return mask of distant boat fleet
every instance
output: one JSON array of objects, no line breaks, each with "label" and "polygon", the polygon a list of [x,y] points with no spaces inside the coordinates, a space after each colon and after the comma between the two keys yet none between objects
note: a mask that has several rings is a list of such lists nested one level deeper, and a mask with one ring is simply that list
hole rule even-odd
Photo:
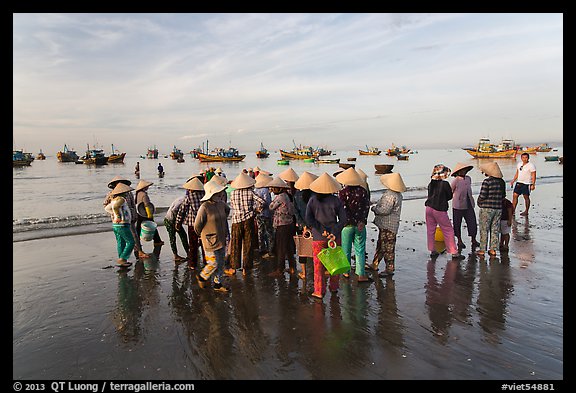
[{"label": "distant boat fleet", "polygon": [[540,152],[550,152],[552,149],[546,142],[535,146],[527,147],[523,147],[516,144],[514,140],[510,139],[503,139],[499,144],[492,143],[489,138],[480,138],[476,146],[472,147],[464,147],[463,149],[475,158],[515,158],[518,153],[527,153],[532,154]]}]

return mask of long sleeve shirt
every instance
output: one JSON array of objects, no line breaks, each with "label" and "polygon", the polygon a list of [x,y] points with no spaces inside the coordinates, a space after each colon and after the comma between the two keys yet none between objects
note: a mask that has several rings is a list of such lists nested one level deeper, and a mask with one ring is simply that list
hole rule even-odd
[{"label": "long sleeve shirt", "polygon": [[168,209],[164,218],[173,223],[175,219],[178,211],[180,207],[183,203],[187,197],[184,195],[174,200]]},{"label": "long sleeve shirt", "polygon": [[304,200],[303,190],[296,190],[294,197],[294,203],[296,223],[302,227],[307,225],[305,219],[307,204]]},{"label": "long sleeve shirt", "polygon": [[398,233],[403,198],[402,193],[386,189],[377,203],[370,209],[375,213],[374,224],[380,229],[385,229],[394,233]]},{"label": "long sleeve shirt", "polygon": [[340,199],[333,195],[328,195],[320,200],[315,194],[309,200],[306,211],[306,222],[311,228],[314,241],[321,241],[327,238],[321,235],[325,231],[336,236],[338,242],[341,238],[341,233],[347,221],[346,212]]},{"label": "long sleeve shirt", "polygon": [[[125,199],[128,207],[130,209],[131,217],[131,221],[136,223],[137,217],[136,205],[135,201],[134,196],[132,192],[127,192],[125,195]],[[112,191],[110,191],[107,195],[103,202],[103,206],[106,207],[112,200],[112,194],[111,196]]]},{"label": "long sleeve shirt", "polygon": [[175,226],[183,225],[194,226],[195,217],[200,207],[201,203],[200,199],[204,197],[205,193],[204,191],[196,191],[188,190],[184,201],[179,208],[176,215]]},{"label": "long sleeve shirt", "polygon": [[295,212],[294,205],[287,193],[285,192],[275,196],[270,205],[270,210],[273,211],[273,227],[276,228],[283,225],[288,225],[294,223],[294,214]]},{"label": "long sleeve shirt", "polygon": [[258,214],[261,216],[266,218],[270,218],[272,214],[269,207],[271,202],[272,202],[271,194],[268,187],[263,187],[259,188],[255,188],[253,192],[264,200],[264,205],[263,203],[262,211]]},{"label": "long sleeve shirt", "polygon": [[443,180],[431,180],[428,186],[428,197],[424,205],[430,207],[438,211],[447,211],[449,206],[448,207],[448,202],[453,198],[452,190],[450,185],[447,181]]},{"label": "long sleeve shirt", "polygon": [[477,203],[478,207],[482,208],[497,209],[502,209],[502,199],[506,197],[506,193],[505,189],[506,185],[503,179],[490,176],[489,175],[482,183],[480,192],[477,199]]},{"label": "long sleeve shirt", "polygon": [[231,220],[232,224],[239,223],[254,217],[256,211],[260,211],[265,203],[264,199],[263,199],[254,193],[253,189],[249,188],[242,189],[237,189],[232,192],[230,198],[230,204],[233,211]]},{"label": "long sleeve shirt", "polygon": [[194,226],[194,230],[201,238],[203,247],[207,251],[214,251],[222,248],[226,246],[226,239],[229,231],[227,218],[230,211],[230,207],[222,201],[208,200],[202,203],[196,215]]},{"label": "long sleeve shirt", "polygon": [[460,177],[462,176],[458,176],[451,182],[451,188],[453,193],[453,197],[452,204],[453,209],[464,210],[475,207],[474,199],[472,193],[471,184],[471,180],[470,176]]},{"label": "long sleeve shirt", "polygon": [[368,198],[368,192],[362,186],[347,186],[338,192],[339,198],[343,203],[347,219],[346,225],[351,225],[356,226],[361,222],[366,224],[370,206],[370,202]]}]

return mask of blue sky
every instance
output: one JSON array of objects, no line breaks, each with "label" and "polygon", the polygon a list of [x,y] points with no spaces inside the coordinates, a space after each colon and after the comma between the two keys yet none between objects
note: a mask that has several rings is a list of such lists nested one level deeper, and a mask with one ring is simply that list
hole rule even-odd
[{"label": "blue sky", "polygon": [[242,151],[253,152],[263,143],[270,150],[292,148],[293,142],[339,150],[354,150],[371,144],[385,149],[393,143],[415,148],[473,145],[481,136],[493,139],[512,138],[519,143],[563,142],[563,15],[551,13],[485,14],[273,14],[13,14],[13,146],[53,155],[66,144],[80,151],[96,142],[109,151],[111,143],[130,154],[144,154],[148,146],[157,145],[161,152],[169,152],[174,144],[186,152],[208,140],[211,147],[234,145]]}]

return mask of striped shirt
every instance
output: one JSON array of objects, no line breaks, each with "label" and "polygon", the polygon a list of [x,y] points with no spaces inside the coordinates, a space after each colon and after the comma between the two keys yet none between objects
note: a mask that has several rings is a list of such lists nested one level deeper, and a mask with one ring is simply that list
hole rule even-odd
[{"label": "striped shirt", "polygon": [[254,217],[256,210],[261,211],[265,203],[264,199],[254,193],[253,188],[246,188],[242,189],[237,189],[232,192],[230,198],[230,205],[233,211],[231,221],[232,224],[239,223]]},{"label": "striped shirt", "polygon": [[497,209],[502,209],[502,199],[506,197],[505,183],[503,179],[490,176],[482,181],[481,189],[479,195],[477,199],[477,203],[478,207],[482,208]]},{"label": "striped shirt", "polygon": [[196,191],[186,190],[186,197],[184,201],[179,208],[176,217],[175,226],[183,225],[194,226],[194,222],[199,208],[201,204],[200,199],[204,197],[205,193],[204,191]]}]

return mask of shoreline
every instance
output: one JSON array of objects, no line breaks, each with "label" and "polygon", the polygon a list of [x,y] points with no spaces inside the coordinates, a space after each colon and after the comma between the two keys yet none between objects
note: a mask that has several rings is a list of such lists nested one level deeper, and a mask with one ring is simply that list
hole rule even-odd
[{"label": "shoreline", "polygon": [[[260,261],[251,275],[228,278],[231,293],[221,294],[198,287],[192,274],[182,265],[174,266],[166,230],[159,231],[164,243],[158,261],[135,265],[125,273],[105,268],[116,260],[115,237],[109,232],[13,242],[13,379],[111,379],[136,380],[216,379],[314,380],[318,379],[471,380],[562,380],[563,368],[563,183],[540,185],[533,194],[529,220],[516,214],[507,258],[481,260],[471,255],[456,265],[444,254],[431,263],[426,248],[423,200],[404,201],[397,244],[396,275],[382,280],[370,272],[375,281],[366,285],[341,278],[338,294],[327,293],[321,302],[309,297],[313,285],[286,274],[277,280],[266,276],[266,261]],[[367,251],[370,259],[374,253],[377,229],[369,222],[367,234]],[[146,253],[152,249],[151,243],[144,243]]]}]

